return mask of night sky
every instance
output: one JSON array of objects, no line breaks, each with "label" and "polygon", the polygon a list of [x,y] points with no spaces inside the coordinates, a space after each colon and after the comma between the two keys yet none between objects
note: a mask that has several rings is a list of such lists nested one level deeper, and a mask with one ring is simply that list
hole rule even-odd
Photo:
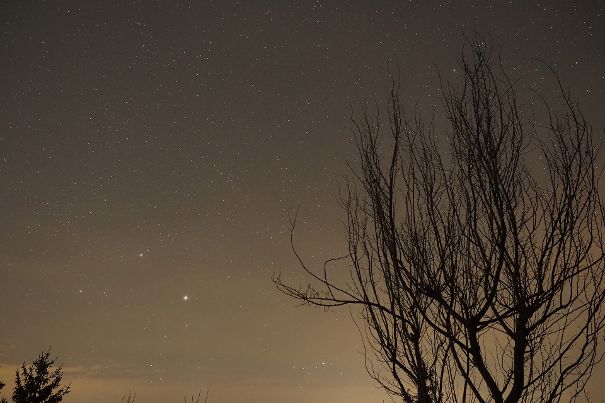
[{"label": "night sky", "polygon": [[[526,85],[550,92],[553,79],[538,58],[553,66],[576,95],[598,136],[605,123],[605,1],[596,1],[172,1],[4,1],[0,2],[0,376],[10,390],[16,366],[51,346],[73,388],[66,402],[114,403],[131,389],[141,403],[175,402],[200,390],[210,390],[209,403],[380,402],[389,398],[371,382],[365,371],[360,337],[347,310],[328,312],[302,307],[277,291],[270,278],[277,271],[296,284],[305,282],[289,246],[289,219],[298,209],[297,246],[311,265],[345,252],[341,211],[337,205],[338,183],[347,172],[346,161],[355,160],[349,124],[350,106],[366,98],[385,98],[390,71],[401,71],[403,102],[411,108],[417,101],[426,112],[441,104],[437,71],[454,80],[463,35],[476,28],[500,46],[508,70]],[[605,390],[592,383],[593,398],[605,396]]]}]

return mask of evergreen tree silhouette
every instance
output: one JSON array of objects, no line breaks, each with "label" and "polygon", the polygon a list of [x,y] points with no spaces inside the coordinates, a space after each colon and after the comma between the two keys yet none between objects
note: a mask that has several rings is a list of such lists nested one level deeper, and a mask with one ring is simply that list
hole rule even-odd
[{"label": "evergreen tree silhouette", "polygon": [[42,352],[29,368],[23,363],[20,369],[16,373],[15,387],[13,393],[12,398],[15,403],[56,403],[61,402],[63,398],[70,390],[70,386],[61,386],[62,376],[62,366],[54,367],[55,360],[50,357],[50,349],[46,352]]}]

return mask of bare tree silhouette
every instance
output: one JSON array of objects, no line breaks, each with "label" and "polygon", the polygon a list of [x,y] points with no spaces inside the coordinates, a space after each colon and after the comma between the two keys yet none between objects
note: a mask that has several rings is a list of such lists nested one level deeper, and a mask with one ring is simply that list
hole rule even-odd
[{"label": "bare tree silhouette", "polygon": [[[603,303],[605,297],[604,206],[598,193],[597,146],[593,143],[592,132],[577,103],[552,71],[561,94],[555,102],[543,101],[547,123],[539,125],[529,108],[520,102],[517,87],[506,72],[495,49],[477,34],[466,41],[461,60],[463,79],[459,85],[441,83],[449,144],[443,147],[433,119],[424,122],[418,113],[408,117],[401,106],[399,82],[394,80],[385,118],[365,105],[352,121],[360,165],[341,189],[341,204],[345,212],[348,253],[344,262],[329,261],[317,272],[306,265],[292,243],[293,250],[311,282],[306,286],[292,285],[277,274],[273,279],[279,290],[300,301],[322,307],[359,306],[363,320],[369,372],[386,390],[408,402],[566,402],[578,399],[602,355],[597,348],[605,323]],[[333,270],[344,267],[349,277],[335,274]],[[297,219],[292,220],[292,238]]]},{"label": "bare tree silhouette", "polygon": [[[184,399],[185,403],[189,402],[192,403],[207,403],[208,400],[209,390],[203,395],[201,389],[197,395],[191,395],[189,400],[186,395]],[[121,399],[121,403],[134,403],[136,400],[136,393],[130,392],[128,395],[123,395]],[[203,402],[202,400],[203,397]]]},{"label": "bare tree silhouette", "polygon": [[[203,398],[203,403],[207,403],[209,393],[209,389],[203,396],[201,389],[196,397],[196,395],[192,395],[190,398],[190,402],[193,403],[202,403],[202,396]],[[185,398],[185,403],[189,402],[188,401],[186,397]]]},{"label": "bare tree silhouette", "polygon": [[128,395],[123,395],[120,402],[123,403],[134,403],[136,400],[136,393],[131,392],[129,391]]}]

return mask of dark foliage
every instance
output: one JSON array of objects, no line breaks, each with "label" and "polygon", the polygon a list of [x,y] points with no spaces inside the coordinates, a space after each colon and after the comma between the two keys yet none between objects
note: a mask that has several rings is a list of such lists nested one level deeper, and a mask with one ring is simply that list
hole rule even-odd
[{"label": "dark foliage", "polygon": [[57,403],[62,401],[64,396],[70,391],[70,386],[62,386],[62,366],[55,366],[55,360],[50,357],[50,349],[49,351],[41,353],[31,366],[27,367],[24,362],[20,369],[16,373],[15,387],[12,398],[15,403]]},{"label": "dark foliage", "polygon": [[[7,403],[7,400],[5,398],[1,397],[0,398],[0,403]],[[5,384],[1,381],[0,382],[0,391],[4,388]]]}]

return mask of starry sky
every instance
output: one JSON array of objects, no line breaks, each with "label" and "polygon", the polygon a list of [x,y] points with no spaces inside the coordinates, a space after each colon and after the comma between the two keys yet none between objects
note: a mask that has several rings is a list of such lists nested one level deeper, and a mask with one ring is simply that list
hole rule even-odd
[{"label": "starry sky", "polygon": [[[51,346],[73,388],[65,401],[98,403],[117,402],[122,395],[136,390],[138,403],[175,402],[200,390],[210,390],[209,403],[380,402],[389,398],[372,383],[365,372],[361,342],[348,310],[326,312],[298,306],[275,289],[270,277],[278,271],[294,282],[305,282],[289,246],[289,218],[298,209],[297,247],[312,266],[344,252],[342,217],[337,203],[338,183],[347,172],[346,161],[354,158],[349,124],[350,106],[364,99],[384,98],[392,69],[402,72],[402,102],[429,110],[440,105],[437,71],[454,80],[463,34],[477,29],[498,43],[509,71],[528,86],[552,92],[552,77],[538,59],[551,64],[577,96],[596,132],[605,126],[605,1],[416,1],[267,1],[92,1],[5,1],[0,1],[0,377],[10,387],[16,366]],[[605,391],[593,382],[591,391],[605,397]]]}]

